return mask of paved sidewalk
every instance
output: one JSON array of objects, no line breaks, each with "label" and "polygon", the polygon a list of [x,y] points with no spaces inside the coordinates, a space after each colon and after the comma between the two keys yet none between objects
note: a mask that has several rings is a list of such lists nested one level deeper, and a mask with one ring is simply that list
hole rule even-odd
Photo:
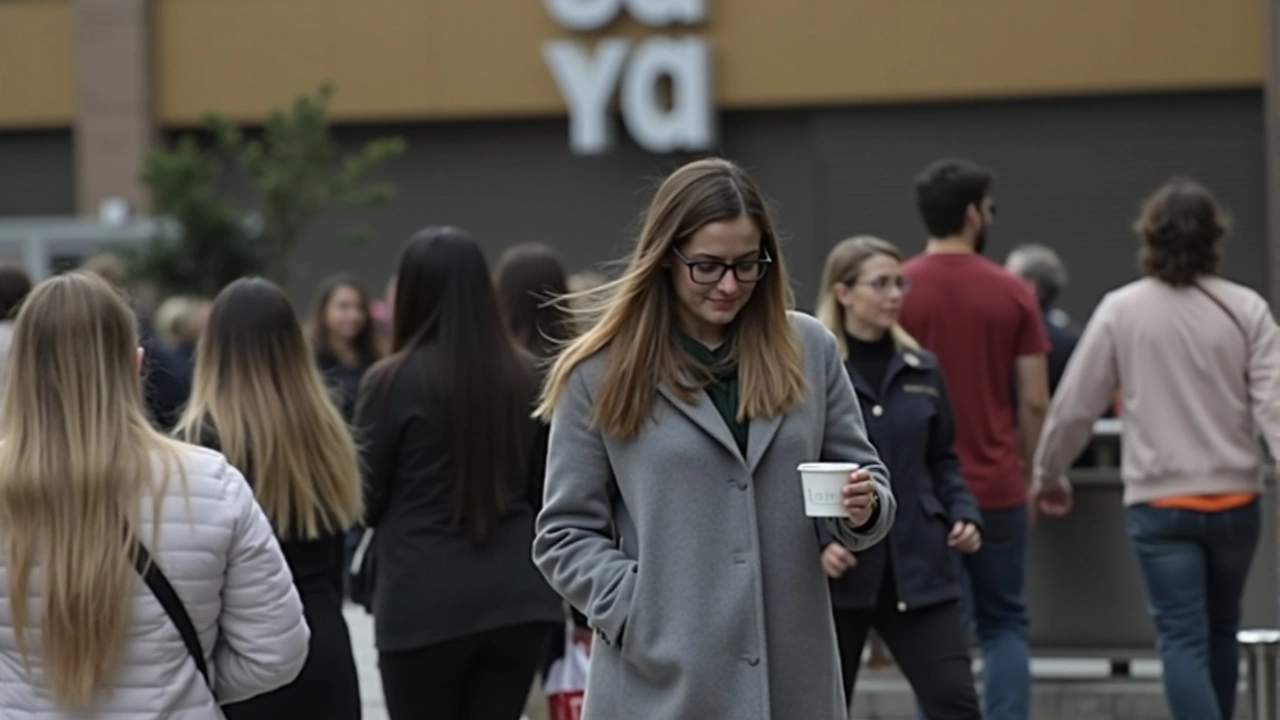
[{"label": "paved sidewalk", "polygon": [[[1032,669],[1036,682],[1036,717],[1051,720],[1093,717],[1099,720],[1165,718],[1167,713],[1159,685],[1159,661],[1134,661],[1132,679],[1113,679],[1108,677],[1109,665],[1105,660],[1036,658]],[[855,710],[863,720],[906,720],[914,717],[909,689],[896,671],[868,671],[860,684],[861,692],[854,702]],[[373,641],[371,617],[355,605],[348,605],[346,612],[359,673],[365,720],[389,720],[384,706]],[[527,720],[546,720],[545,706],[535,692],[531,692]],[[1247,717],[1247,703],[1241,702],[1238,717]],[[981,661],[974,664],[980,672]]]},{"label": "paved sidewalk", "polygon": [[377,668],[377,657],[373,641],[372,617],[358,606],[348,603],[345,609],[345,615],[349,628],[359,676],[363,713],[363,720],[388,720],[382,694],[381,683]]}]

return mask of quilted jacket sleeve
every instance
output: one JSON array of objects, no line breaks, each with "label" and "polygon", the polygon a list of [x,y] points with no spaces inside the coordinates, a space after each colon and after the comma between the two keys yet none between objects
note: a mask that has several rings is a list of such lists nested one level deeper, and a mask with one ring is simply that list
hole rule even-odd
[{"label": "quilted jacket sleeve", "polygon": [[269,522],[259,507],[241,473],[228,465],[227,492],[235,517],[222,591],[219,640],[213,654],[216,697],[222,703],[236,702],[267,692],[292,682],[301,671],[307,657],[310,634],[292,576]]}]

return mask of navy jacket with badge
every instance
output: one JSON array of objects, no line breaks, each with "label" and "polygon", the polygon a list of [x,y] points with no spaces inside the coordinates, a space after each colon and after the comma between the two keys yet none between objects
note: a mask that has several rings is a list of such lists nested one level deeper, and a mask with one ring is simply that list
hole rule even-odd
[{"label": "navy jacket with badge", "polygon": [[[896,520],[887,540],[857,554],[857,565],[831,584],[833,607],[850,610],[875,607],[885,575],[885,561],[891,556],[899,611],[921,608],[961,598],[958,552],[947,546],[947,537],[954,522],[963,520],[981,526],[981,516],[975,500],[964,485],[954,447],[954,422],[937,360],[928,351],[899,348],[889,362],[882,388],[872,388],[849,361],[845,365],[860,403],[869,438],[888,468],[898,507]],[[823,535],[823,548],[832,539]]]}]

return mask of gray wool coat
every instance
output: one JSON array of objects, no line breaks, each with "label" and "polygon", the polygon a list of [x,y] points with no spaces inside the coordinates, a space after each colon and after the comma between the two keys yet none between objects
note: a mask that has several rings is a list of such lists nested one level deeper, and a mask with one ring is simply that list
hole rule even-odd
[{"label": "gray wool coat", "polygon": [[576,368],[553,414],[543,509],[538,517],[533,559],[552,586],[586,615],[596,632],[584,709],[585,720],[844,720],[847,716],[827,581],[821,568],[819,540],[814,520],[805,516],[797,465],[814,460],[857,462],[872,472],[881,508],[872,526],[855,531],[843,518],[820,521],[853,551],[861,551],[885,538],[897,510],[885,468],[867,438],[860,411],[832,335],[813,318],[793,312],[791,322],[801,341],[807,392],[804,402],[783,416],[750,420],[746,458],[741,455],[724,421],[704,392],[690,405],[664,386],[654,406],[655,419],[627,441],[585,427],[605,361],[600,354]]}]

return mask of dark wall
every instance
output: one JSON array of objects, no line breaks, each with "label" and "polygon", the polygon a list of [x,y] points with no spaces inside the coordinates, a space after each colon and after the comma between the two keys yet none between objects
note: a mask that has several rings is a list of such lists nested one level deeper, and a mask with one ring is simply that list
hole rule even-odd
[{"label": "dark wall", "polygon": [[75,213],[74,151],[71,131],[18,132],[0,133],[0,216],[64,215]]},{"label": "dark wall", "polygon": [[998,203],[998,218],[990,233],[988,255],[1001,262],[1016,243],[1035,242],[1054,246],[1067,264],[1072,278],[1061,304],[1082,321],[1105,292],[1135,277],[1136,237],[1129,229],[1144,196],[1172,175],[1187,174],[1208,185],[1235,216],[1235,230],[1226,251],[1223,274],[1265,293],[1267,284],[1262,106],[1258,92],[884,109],[819,113],[814,120],[814,144],[823,149],[816,170],[822,202],[816,224],[820,243],[858,232],[878,233],[913,253],[923,247],[923,230],[914,213],[911,179],[918,170],[939,156],[959,154],[991,167],[998,173],[993,193]]},{"label": "dark wall", "polygon": [[[825,252],[836,240],[866,231],[896,242],[910,255],[923,247],[924,235],[913,208],[912,177],[928,162],[943,155],[960,154],[996,169],[999,217],[990,237],[990,256],[1000,261],[1017,242],[1040,242],[1056,247],[1070,267],[1072,281],[1062,301],[1066,309],[1082,321],[1103,293],[1133,277],[1136,242],[1128,227],[1143,196],[1172,174],[1186,173],[1208,184],[1234,213],[1235,228],[1223,274],[1264,291],[1267,279],[1261,95],[1254,92],[1047,101],[726,113],[721,120],[723,153],[748,167],[776,204],[801,307],[810,308]],[[326,272],[351,270],[377,291],[386,283],[402,242],[423,225],[445,223],[463,226],[477,237],[493,259],[508,245],[534,239],[560,248],[571,271],[623,255],[656,181],[685,158],[647,156],[622,138],[614,155],[583,159],[569,154],[565,119],[474,123],[446,123],[342,129],[342,141],[350,146],[384,133],[406,137],[410,151],[385,174],[399,185],[400,197],[388,207],[333,217],[309,234],[293,291],[301,300]],[[345,247],[332,238],[345,222],[373,228],[377,239],[362,247]]]}]

